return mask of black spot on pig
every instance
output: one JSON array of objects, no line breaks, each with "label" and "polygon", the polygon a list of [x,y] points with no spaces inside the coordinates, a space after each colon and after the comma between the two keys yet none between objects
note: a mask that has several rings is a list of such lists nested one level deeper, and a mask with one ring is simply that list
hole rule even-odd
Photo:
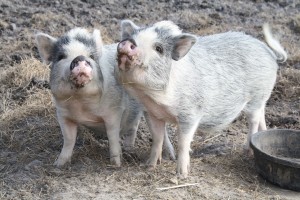
[{"label": "black spot on pig", "polygon": [[164,51],[165,55],[169,56],[172,55],[168,52],[171,52],[172,48],[174,44],[173,40],[172,39],[170,30],[162,28],[156,28],[155,31],[157,34],[158,38],[160,42],[159,43],[162,48],[163,48],[163,53]]},{"label": "black spot on pig", "polygon": [[70,38],[68,36],[64,36],[62,37],[58,40],[56,44],[58,45],[56,46],[61,46],[68,45],[70,42]]},{"label": "black spot on pig", "polygon": [[52,63],[58,62],[60,60],[66,57],[66,53],[64,49],[63,50],[63,46],[68,45],[70,42],[70,38],[68,36],[64,36],[60,38],[56,43],[53,49],[51,60],[52,60]]},{"label": "black spot on pig", "polygon": [[82,43],[87,47],[89,47],[95,49],[96,47],[96,45],[94,41],[83,36],[79,35],[77,35],[74,39]]},{"label": "black spot on pig", "polygon": [[169,29],[159,28],[155,28],[155,32],[156,32],[159,38],[165,38],[170,36],[171,34],[170,35],[170,30]]}]

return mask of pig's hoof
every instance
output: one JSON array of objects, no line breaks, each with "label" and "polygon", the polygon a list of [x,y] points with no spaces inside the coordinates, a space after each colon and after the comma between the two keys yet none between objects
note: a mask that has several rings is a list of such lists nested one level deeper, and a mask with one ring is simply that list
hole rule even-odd
[{"label": "pig's hoof", "polygon": [[156,162],[151,162],[153,161],[149,159],[144,163],[140,164],[141,167],[146,168],[146,170],[152,171],[153,170],[156,168]]},{"label": "pig's hoof", "polygon": [[174,152],[170,152],[166,150],[163,150],[162,154],[162,158],[165,160],[174,160],[172,161],[176,160],[176,156]]},{"label": "pig's hoof", "polygon": [[157,163],[161,164],[159,163],[161,163],[161,159],[153,159],[149,158],[146,162],[145,165],[148,166],[152,166],[156,167]]},{"label": "pig's hoof", "polygon": [[188,167],[184,168],[186,169],[180,168],[182,169],[177,168],[177,177],[180,179],[186,179],[188,176]]},{"label": "pig's hoof", "polygon": [[188,173],[183,174],[177,173],[177,175],[178,179],[183,180],[187,178],[188,177]]},{"label": "pig's hoof", "polygon": [[61,167],[65,165],[66,163],[71,161],[71,159],[69,158],[63,157],[59,157],[54,163],[53,165],[57,167]]},{"label": "pig's hoof", "polygon": [[142,167],[146,169],[148,171],[154,171],[156,167],[156,165],[151,165],[146,163],[148,162],[140,164],[140,167]]},{"label": "pig's hoof", "polygon": [[148,170],[146,171],[154,171],[156,167],[156,166],[147,165],[146,169]]},{"label": "pig's hoof", "polygon": [[187,178],[188,176],[189,169],[189,165],[181,165],[180,167],[180,164],[177,168],[177,174],[178,178],[183,179]]},{"label": "pig's hoof", "polygon": [[128,145],[127,147],[127,145],[123,147],[123,150],[127,152],[133,152],[134,150],[134,146],[132,145]]},{"label": "pig's hoof", "polygon": [[113,156],[115,157],[111,157],[110,160],[111,164],[115,166],[116,167],[121,167],[121,161],[120,156]]}]

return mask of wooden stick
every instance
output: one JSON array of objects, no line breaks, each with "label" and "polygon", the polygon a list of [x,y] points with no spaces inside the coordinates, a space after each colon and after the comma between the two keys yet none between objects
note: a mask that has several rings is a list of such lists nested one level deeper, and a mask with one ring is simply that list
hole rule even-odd
[{"label": "wooden stick", "polygon": [[214,136],[203,141],[202,143],[204,143],[213,139],[222,135],[223,134],[218,134]]},{"label": "wooden stick", "polygon": [[200,183],[190,183],[192,184],[186,183],[188,184],[185,184],[173,186],[160,188],[158,188],[156,189],[162,191],[165,190],[172,189],[184,187],[197,185]]}]

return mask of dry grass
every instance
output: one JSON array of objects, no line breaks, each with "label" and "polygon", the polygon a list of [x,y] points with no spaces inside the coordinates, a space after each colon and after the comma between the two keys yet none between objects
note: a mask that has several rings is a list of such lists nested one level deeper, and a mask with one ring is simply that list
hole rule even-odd
[{"label": "dry grass", "polygon": [[51,95],[49,90],[47,90],[37,83],[35,82],[48,80],[49,74],[49,68],[41,63],[37,59],[32,58],[21,61],[22,63],[10,68],[3,69],[2,75],[0,81],[1,86],[0,90],[1,94],[0,109],[0,121],[9,121],[18,118],[23,118],[26,116],[41,110],[48,112],[53,106],[51,102]]},{"label": "dry grass", "polygon": [[279,99],[284,99],[289,102],[299,102],[300,100],[300,71],[296,69],[291,68],[288,68],[280,70],[278,78],[278,80],[274,89],[274,91],[278,96]]}]

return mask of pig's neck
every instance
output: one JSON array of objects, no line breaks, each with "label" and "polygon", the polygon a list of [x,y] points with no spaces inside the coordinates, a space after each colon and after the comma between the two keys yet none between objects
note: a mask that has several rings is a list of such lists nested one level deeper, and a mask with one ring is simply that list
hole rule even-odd
[{"label": "pig's neck", "polygon": [[102,92],[100,84],[95,80],[92,80],[92,81],[83,87],[81,88],[77,88],[71,84],[66,82],[65,84],[62,83],[60,84],[56,87],[52,89],[52,93],[57,102],[62,102],[66,101],[71,98],[80,98],[78,99],[84,98],[88,96],[92,96],[99,99],[101,98]]},{"label": "pig's neck", "polygon": [[159,91],[155,90],[147,90],[141,88],[129,86],[126,86],[126,90],[133,96],[137,97],[142,104],[143,104],[147,111],[157,118],[172,123],[177,123],[177,115],[174,109],[173,108],[173,104],[170,100],[166,94],[166,90]]},{"label": "pig's neck", "polygon": [[102,108],[100,104],[100,99],[98,95],[94,96],[90,96],[74,95],[75,96],[71,96],[69,99],[62,101],[61,99],[59,102],[56,98],[55,103],[57,110],[57,115],[64,118],[68,119],[74,122],[92,127],[94,126],[98,126],[99,124],[103,123],[103,119],[101,115],[98,113],[101,113]]},{"label": "pig's neck", "polygon": [[[163,119],[166,121],[173,123],[177,123],[179,114],[181,111],[177,108],[182,107],[178,105],[180,101],[181,96],[179,95],[177,90],[180,89],[186,85],[190,85],[186,81],[189,81],[189,77],[187,73],[182,73],[182,69],[187,63],[189,59],[187,57],[178,62],[173,62],[167,83],[163,90],[156,90],[150,89],[141,85],[130,85],[126,86],[127,91],[132,95],[138,98],[140,102],[144,105],[148,112],[149,112],[155,116],[159,119]],[[184,90],[189,90],[189,88],[185,88]]]}]

